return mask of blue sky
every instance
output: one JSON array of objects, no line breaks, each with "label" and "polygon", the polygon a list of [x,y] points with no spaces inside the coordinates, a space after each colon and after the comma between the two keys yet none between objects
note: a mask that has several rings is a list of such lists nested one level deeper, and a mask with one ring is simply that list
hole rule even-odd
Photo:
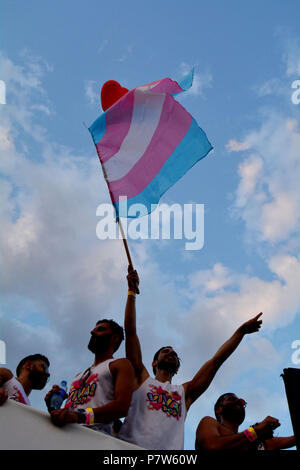
[{"label": "blue sky", "polygon": [[[83,123],[90,125],[101,112],[99,96],[102,83],[113,78],[129,89],[167,76],[180,80],[186,71],[195,66],[195,86],[179,100],[197,120],[214,146],[214,151],[198,164],[163,196],[163,203],[205,203],[205,245],[199,252],[185,252],[184,241],[131,241],[130,245],[141,280],[141,295],[138,301],[138,324],[146,365],[150,367],[152,355],[163,344],[173,344],[182,358],[182,367],[175,382],[187,381],[242,322],[263,310],[263,327],[258,335],[247,338],[224,366],[209,389],[190,410],[186,428],[186,449],[193,449],[195,428],[203,416],[212,414],[214,401],[225,391],[232,391],[248,400],[248,425],[272,414],[281,420],[280,436],[292,433],[281,375],[283,368],[296,366],[291,362],[293,340],[299,339],[300,270],[299,245],[300,212],[299,205],[300,147],[299,106],[291,102],[291,83],[300,77],[299,3],[272,1],[188,1],[183,9],[182,2],[105,2],[19,1],[1,2],[0,77],[7,86],[6,105],[0,105],[0,159],[1,222],[0,247],[2,271],[1,280],[1,338],[7,343],[7,366],[14,369],[20,358],[38,350],[50,357],[52,374],[51,384],[64,379],[70,383],[74,374],[88,365],[91,359],[86,346],[93,322],[109,314],[122,323],[126,292],[126,261],[120,241],[101,241],[96,238],[96,208],[102,202],[108,202],[108,196],[91,138]],[[44,409],[40,394],[33,391],[33,405]]]}]

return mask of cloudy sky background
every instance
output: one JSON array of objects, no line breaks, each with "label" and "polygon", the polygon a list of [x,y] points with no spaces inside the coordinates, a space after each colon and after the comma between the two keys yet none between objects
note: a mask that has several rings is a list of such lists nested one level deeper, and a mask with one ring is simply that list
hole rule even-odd
[{"label": "cloudy sky background", "polygon": [[[299,2],[291,0],[287,2],[188,1],[185,9],[171,1],[145,3],[136,1],[107,3],[99,1],[78,2],[1,1],[1,28],[0,79],[7,83],[6,104],[0,104],[0,206],[1,308],[0,339],[6,342],[7,366],[13,370],[23,356],[37,352],[45,353],[51,361],[51,385],[65,378],[70,385],[74,374],[90,365],[92,358],[87,348],[90,330],[99,318],[111,317],[122,323],[127,290],[126,277],[127,265],[122,243],[118,240],[99,241],[96,236],[97,206],[109,198],[93,143],[83,121],[89,126],[101,112],[99,96],[102,83],[113,78],[129,89],[167,76],[179,80],[195,65],[194,87],[179,100],[197,120],[214,146],[214,150],[161,198],[164,203],[197,203],[205,205],[205,244],[201,251],[185,251],[185,240],[129,241],[133,259],[141,280],[141,296],[137,299],[138,327],[145,364],[150,368],[153,354],[161,345],[172,344],[183,360],[176,382],[189,380],[241,323],[263,310],[263,327],[259,333],[246,338],[219,372],[210,388],[190,410],[186,428],[186,449],[193,449],[196,426],[202,417],[213,413],[213,404],[221,393],[233,391],[248,401],[246,426],[271,414],[281,420],[280,435],[291,435],[292,431],[281,374],[284,367],[293,367],[291,343],[299,338],[300,274],[300,131],[299,120],[300,106],[292,103],[292,82],[300,78]],[[41,392],[32,392],[31,399],[34,406],[44,409]],[[124,356],[124,344],[116,356]]]}]

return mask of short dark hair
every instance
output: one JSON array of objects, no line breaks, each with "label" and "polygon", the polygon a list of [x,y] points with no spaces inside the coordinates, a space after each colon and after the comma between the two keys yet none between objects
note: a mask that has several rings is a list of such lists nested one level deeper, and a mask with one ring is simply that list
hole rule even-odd
[{"label": "short dark hair", "polygon": [[217,421],[219,421],[219,416],[220,416],[216,411],[223,403],[225,399],[228,395],[236,395],[232,392],[228,392],[223,394],[217,399],[217,400],[214,406],[214,410]]},{"label": "short dark hair", "polygon": [[[153,358],[153,359],[152,363],[153,362],[157,360],[160,352],[164,349],[168,347],[172,347],[170,346],[163,346],[165,347],[161,347],[155,354]],[[156,370],[157,370],[156,366],[152,366],[154,375],[156,375]],[[178,370],[181,362],[179,357],[178,356],[177,354],[178,361],[178,365],[177,372]]]},{"label": "short dark hair", "polygon": [[35,354],[27,356],[21,360],[16,369],[16,373],[17,377],[19,377],[21,370],[26,362],[29,361],[34,362],[38,361],[42,361],[46,363],[49,368],[50,364],[50,363],[47,357],[41,354]]},{"label": "short dark hair", "polygon": [[109,324],[113,334],[116,334],[118,337],[119,335],[119,341],[116,346],[114,350],[114,352],[118,350],[119,347],[124,339],[124,331],[122,327],[112,319],[104,319],[97,321],[96,325],[97,325],[104,322]]}]

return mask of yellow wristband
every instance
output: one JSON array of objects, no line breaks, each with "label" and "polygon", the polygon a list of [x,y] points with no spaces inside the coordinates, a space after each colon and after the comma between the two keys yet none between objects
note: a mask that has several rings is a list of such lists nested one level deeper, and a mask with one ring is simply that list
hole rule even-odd
[{"label": "yellow wristband", "polygon": [[128,296],[131,296],[129,295],[136,297],[136,293],[132,291],[128,291]]},{"label": "yellow wristband", "polygon": [[94,413],[92,408],[86,408],[85,410],[89,415],[88,424],[94,424]]},{"label": "yellow wristband", "polygon": [[249,431],[252,435],[255,440],[258,438],[258,437],[254,428],[252,426],[248,428]]}]

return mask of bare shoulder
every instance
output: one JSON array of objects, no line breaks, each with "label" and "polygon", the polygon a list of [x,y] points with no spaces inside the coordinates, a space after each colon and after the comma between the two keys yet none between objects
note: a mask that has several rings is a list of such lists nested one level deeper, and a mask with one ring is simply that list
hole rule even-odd
[{"label": "bare shoulder", "polygon": [[109,366],[111,371],[128,370],[133,370],[133,368],[130,361],[126,358],[121,358],[119,359],[115,359],[114,361],[110,362]]},{"label": "bare shoulder", "polygon": [[198,429],[208,426],[213,427],[211,426],[218,427],[219,424],[217,420],[216,419],[209,416],[204,416],[200,421],[198,425]]},{"label": "bare shoulder", "polygon": [[12,372],[8,369],[6,368],[0,368],[0,382],[4,383],[12,378],[13,376]]}]

